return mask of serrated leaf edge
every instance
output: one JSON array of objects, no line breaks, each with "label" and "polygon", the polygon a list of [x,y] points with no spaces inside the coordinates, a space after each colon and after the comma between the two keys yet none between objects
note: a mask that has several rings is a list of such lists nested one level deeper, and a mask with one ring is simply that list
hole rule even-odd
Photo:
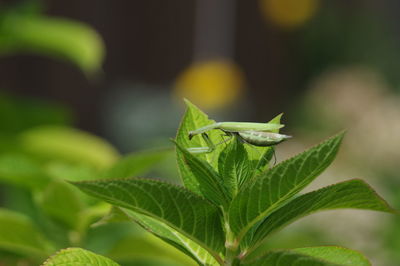
[{"label": "serrated leaf edge", "polygon": [[[313,149],[326,143],[335,140],[333,139],[338,139],[338,148],[343,139],[345,131],[343,131],[339,133],[315,145],[314,145],[310,148],[283,161],[272,168],[271,168],[264,172],[261,175],[257,175],[252,181],[247,183],[246,186],[241,189],[243,190],[250,186],[255,180],[255,178],[259,178],[264,174],[268,174],[268,172],[291,160],[295,157],[301,157],[306,153]],[[237,235],[240,241],[255,223],[254,221],[258,220],[263,217],[269,212],[273,210],[291,198],[293,198],[293,196],[289,198],[285,200],[281,200],[271,205],[268,209],[264,211],[251,221],[253,221],[254,222],[248,224],[239,231]],[[238,196],[240,193],[239,191]],[[235,200],[236,198],[232,199]],[[289,192],[288,195],[290,194]]]}]

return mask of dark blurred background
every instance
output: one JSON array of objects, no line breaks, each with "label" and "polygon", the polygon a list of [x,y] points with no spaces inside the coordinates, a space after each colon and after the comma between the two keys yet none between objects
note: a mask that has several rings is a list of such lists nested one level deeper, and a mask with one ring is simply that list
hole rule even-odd
[{"label": "dark blurred background", "polygon": [[[211,38],[220,23],[229,23],[226,27],[234,33],[226,49],[233,49],[230,59],[243,70],[246,87],[246,99],[252,104],[248,119],[266,119],[264,115],[288,110],[307,89],[309,80],[329,68],[343,64],[371,64],[396,86],[398,82],[397,72],[399,39],[398,2],[393,0],[381,1],[323,1],[319,0],[285,1],[262,5],[262,1],[206,1],[210,10],[201,14],[203,23],[211,24],[210,34]],[[106,53],[102,74],[95,80],[89,80],[74,66],[54,59],[25,53],[3,57],[0,62],[0,85],[3,89],[19,95],[39,97],[65,104],[73,110],[79,127],[101,134],[101,110],[104,97],[119,84],[134,83],[148,84],[157,93],[161,90],[169,94],[176,79],[194,60],[196,28],[196,1],[150,1],[43,1],[46,15],[60,16],[86,22],[99,32],[105,43]],[[3,1],[0,6],[9,7],[23,1]],[[281,9],[294,4],[293,9],[281,14]],[[219,9],[220,16],[212,16],[215,8]],[[231,7],[234,17],[225,14]],[[218,58],[225,54],[213,54]],[[227,17],[229,22],[220,21]]]},{"label": "dark blurred background", "polygon": [[[400,38],[399,1],[345,0],[221,0],[75,1],[4,1],[0,2],[1,19],[0,23],[0,119],[12,121],[15,130],[26,127],[16,124],[36,124],[28,114],[34,109],[26,107],[39,101],[46,106],[58,106],[63,122],[106,138],[123,153],[160,145],[169,145],[168,139],[174,135],[183,111],[182,97],[188,98],[217,120],[267,121],[280,112],[285,112],[286,132],[296,137],[283,145],[277,156],[282,159],[344,128],[349,131],[342,152],[334,167],[319,186],[350,177],[361,177],[371,183],[395,207],[400,208],[398,165],[400,153],[400,100],[398,94],[400,87]],[[362,250],[378,265],[400,265],[400,223],[397,218],[361,213],[350,220],[345,219],[333,225],[332,216],[313,220],[321,224],[320,229],[309,220],[298,226],[308,229],[307,237],[301,235],[296,241],[281,239],[276,242],[285,247],[295,243],[335,243]],[[14,18],[33,13],[50,18],[63,18],[81,23],[99,34],[88,38],[94,45],[85,47],[85,35],[71,35],[72,40],[64,40],[62,30],[33,28],[34,34],[23,33],[25,28]],[[66,52],[70,47],[68,41],[84,49],[98,49],[88,64],[79,53]],[[47,30],[61,33],[58,42],[48,33],[48,47],[35,39],[46,35]],[[59,116],[46,120],[37,114],[36,121],[57,121]],[[339,227],[338,231],[330,232],[330,225]],[[33,43],[34,49],[26,48]],[[5,14],[16,13],[14,17]]]}]

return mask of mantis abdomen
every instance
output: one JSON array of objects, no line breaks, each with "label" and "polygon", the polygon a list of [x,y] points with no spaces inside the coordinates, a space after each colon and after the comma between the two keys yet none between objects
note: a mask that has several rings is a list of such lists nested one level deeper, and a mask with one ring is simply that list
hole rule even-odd
[{"label": "mantis abdomen", "polygon": [[237,132],[237,134],[244,142],[257,146],[263,146],[263,147],[276,145],[285,140],[291,137],[286,135],[275,133],[270,132],[254,131],[240,131],[242,132]]}]

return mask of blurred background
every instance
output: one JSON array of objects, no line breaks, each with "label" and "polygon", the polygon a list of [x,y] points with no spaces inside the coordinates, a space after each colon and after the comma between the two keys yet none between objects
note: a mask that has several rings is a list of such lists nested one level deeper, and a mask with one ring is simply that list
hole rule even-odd
[{"label": "blurred background", "polygon": [[[362,178],[372,185],[394,208],[400,209],[400,180],[398,164],[400,157],[400,21],[398,17],[400,2],[393,0],[376,1],[368,0],[222,0],[76,1],[2,0],[0,5],[0,153],[5,156],[20,150],[21,136],[36,143],[35,132],[51,125],[77,129],[102,138],[110,155],[100,159],[101,166],[109,164],[115,154],[125,154],[151,148],[170,147],[184,109],[183,98],[188,98],[216,120],[250,121],[259,122],[267,121],[284,111],[285,133],[295,137],[277,148],[278,160],[283,160],[343,129],[347,130],[345,142],[336,162],[309,190],[351,178]],[[400,218],[386,214],[349,210],[316,214],[302,220],[278,234],[269,242],[272,247],[295,247],[317,245],[340,245],[361,251],[376,265],[400,265]],[[9,196],[16,188],[3,176],[0,206],[20,211],[28,207]],[[172,158],[167,158],[152,174],[178,182],[176,171],[171,166]],[[30,144],[29,151],[44,149],[55,132],[51,131],[40,137],[41,142],[34,147]],[[91,249],[108,254],[105,247],[100,248],[94,245]]]}]

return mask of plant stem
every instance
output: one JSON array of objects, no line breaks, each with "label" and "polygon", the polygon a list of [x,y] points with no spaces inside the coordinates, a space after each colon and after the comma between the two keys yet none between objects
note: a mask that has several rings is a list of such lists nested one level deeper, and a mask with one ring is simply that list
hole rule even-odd
[{"label": "plant stem", "polygon": [[232,246],[229,247],[228,245],[226,248],[226,252],[225,261],[224,265],[227,266],[231,266],[235,265],[233,264],[236,259],[237,251],[238,248],[236,244],[236,247]]},{"label": "plant stem", "polygon": [[228,222],[225,222],[225,229],[226,239],[225,248],[226,246],[225,260],[224,265],[226,266],[230,266],[234,265],[238,251],[239,244],[234,233],[231,230]]}]

